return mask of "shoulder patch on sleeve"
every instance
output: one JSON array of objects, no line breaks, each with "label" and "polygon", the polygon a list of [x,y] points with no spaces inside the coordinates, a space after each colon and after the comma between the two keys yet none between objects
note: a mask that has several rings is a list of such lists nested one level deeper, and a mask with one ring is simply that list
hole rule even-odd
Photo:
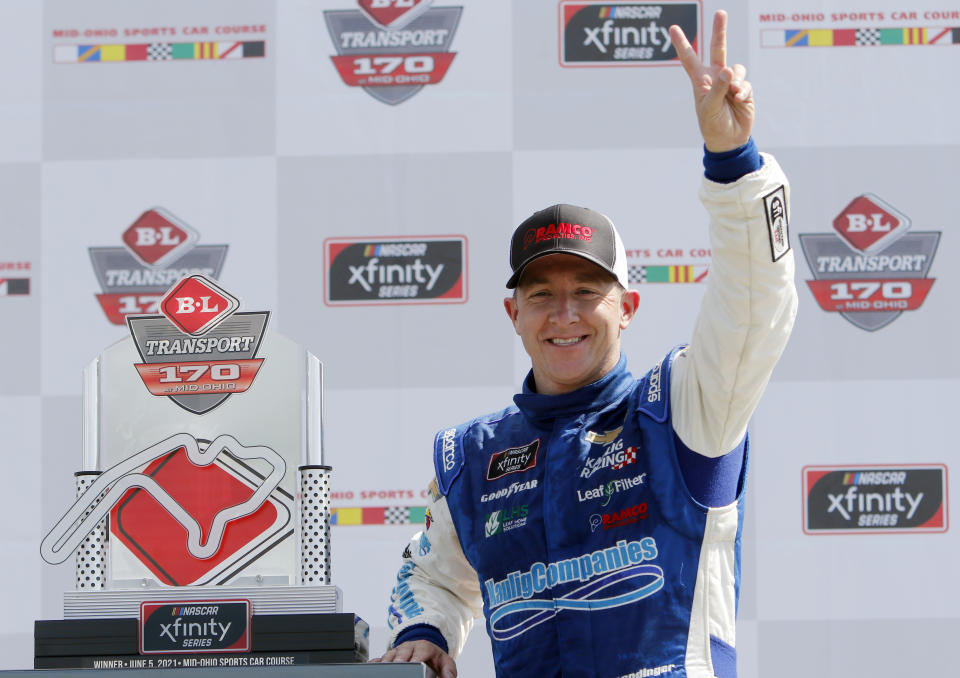
[{"label": "shoulder patch on sleeve", "polygon": [[669,395],[670,371],[673,361],[680,352],[684,350],[685,346],[678,346],[662,359],[643,377],[639,395],[638,409],[658,423],[665,421],[669,413]]},{"label": "shoulder patch on sleeve", "polygon": [[785,255],[790,249],[788,226],[788,213],[785,187],[781,184],[780,186],[763,197],[765,215],[768,227],[770,241],[772,260],[777,261]]},{"label": "shoulder patch on sleeve", "polygon": [[434,462],[437,485],[442,495],[447,495],[452,484],[462,470],[464,463],[464,456],[462,434],[456,427],[440,430],[436,435],[434,446]]}]

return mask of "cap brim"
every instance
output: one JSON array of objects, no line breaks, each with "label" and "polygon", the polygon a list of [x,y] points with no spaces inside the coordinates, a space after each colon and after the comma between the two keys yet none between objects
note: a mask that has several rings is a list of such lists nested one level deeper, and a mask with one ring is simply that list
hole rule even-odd
[{"label": "cap brim", "polygon": [[615,273],[607,268],[606,265],[601,262],[596,258],[586,253],[575,250],[553,250],[535,255],[521,265],[508,280],[506,286],[507,289],[515,289],[518,285],[524,271],[529,264],[538,259],[549,256],[561,254],[567,254],[579,257],[589,261],[594,264],[607,273],[620,285],[620,281]]}]

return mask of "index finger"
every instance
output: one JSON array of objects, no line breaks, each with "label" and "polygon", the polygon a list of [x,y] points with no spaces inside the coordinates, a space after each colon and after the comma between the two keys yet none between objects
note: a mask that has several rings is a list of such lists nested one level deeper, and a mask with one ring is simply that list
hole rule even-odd
[{"label": "index finger", "polygon": [[699,57],[693,49],[681,28],[677,25],[671,25],[669,29],[671,40],[683,67],[691,78],[695,77],[697,71],[700,66],[700,61]]},{"label": "index finger", "polygon": [[726,67],[726,38],[727,16],[726,11],[719,10],[715,13],[711,43],[711,65],[722,67]]}]

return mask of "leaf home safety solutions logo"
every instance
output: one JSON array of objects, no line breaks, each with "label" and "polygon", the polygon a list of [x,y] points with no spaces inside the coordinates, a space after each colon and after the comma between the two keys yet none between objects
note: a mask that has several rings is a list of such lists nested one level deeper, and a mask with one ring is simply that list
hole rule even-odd
[{"label": "leaf home safety solutions logo", "polygon": [[699,54],[699,39],[702,22],[701,2],[586,2],[566,1],[559,4],[560,21],[559,59],[562,67],[603,66],[608,67],[681,65],[668,33],[669,25],[676,24],[682,28],[695,51]]},{"label": "leaf home safety solutions logo", "polygon": [[945,532],[948,526],[947,509],[947,469],[943,464],[847,467],[827,466],[803,467],[804,517],[803,529],[806,534],[869,532]]},{"label": "leaf home safety solutions logo", "polygon": [[148,313],[156,313],[159,300],[171,285],[186,276],[197,274],[218,278],[222,269],[228,245],[196,245],[199,235],[195,229],[162,207],[155,207],[145,211],[121,235],[123,247],[88,247],[94,271],[102,290],[96,297],[111,324],[124,325],[126,316]]},{"label": "leaf home safety solutions logo", "polygon": [[331,238],[324,241],[325,301],[328,305],[463,303],[467,301],[467,239],[463,236],[412,236],[408,237],[356,238]]},{"label": "leaf home safety solutions logo", "polygon": [[813,278],[807,282],[817,302],[824,311],[837,312],[854,325],[868,331],[877,331],[894,321],[902,312],[916,310],[922,305],[935,279],[927,277],[940,239],[940,232],[908,232],[912,223],[908,217],[875,195],[866,193],[853,199],[833,221],[834,233],[802,234],[798,237]]},{"label": "leaf home safety solutions logo", "polygon": [[431,7],[433,0],[356,0],[360,10],[330,10],[323,13],[337,56],[330,57],[346,85],[362,88],[377,100],[392,105],[402,103],[420,91],[424,86],[440,83],[457,53],[449,51],[463,7]]}]

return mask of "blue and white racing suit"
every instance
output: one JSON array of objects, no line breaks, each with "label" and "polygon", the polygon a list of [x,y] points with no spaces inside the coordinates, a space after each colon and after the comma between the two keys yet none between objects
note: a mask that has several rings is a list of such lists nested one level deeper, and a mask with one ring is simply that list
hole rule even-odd
[{"label": "blue and white racing suit", "polygon": [[[727,678],[736,675],[735,619],[739,585],[739,558],[747,448],[746,426],[789,336],[797,309],[792,252],[784,251],[777,216],[785,216],[789,186],[774,158],[764,155],[762,167],[727,185],[704,179],[700,195],[711,217],[712,262],[707,287],[689,347],[674,349],[639,380],[630,375],[624,358],[601,380],[566,395],[537,395],[530,376],[511,407],[438,432],[434,452],[436,476],[426,531],[416,535],[405,553],[389,611],[392,642],[429,637],[456,656],[482,607],[499,676],[624,678],[656,675]],[[722,474],[723,459],[734,459],[732,491],[722,506],[709,505],[710,492],[694,488],[703,472]],[[699,472],[691,457],[707,461]]]}]

